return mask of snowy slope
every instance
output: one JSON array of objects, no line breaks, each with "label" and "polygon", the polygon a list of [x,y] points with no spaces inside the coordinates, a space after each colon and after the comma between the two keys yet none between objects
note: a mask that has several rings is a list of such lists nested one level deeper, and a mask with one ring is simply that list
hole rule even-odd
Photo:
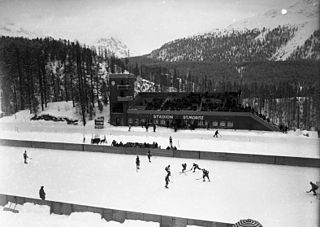
[{"label": "snowy slope", "polygon": [[277,27],[280,25],[287,25],[298,28],[294,36],[286,45],[279,48],[278,50],[270,60],[286,60],[293,52],[298,46],[302,46],[315,30],[319,29],[319,0],[300,0],[287,8],[287,13],[283,14],[280,9],[273,9],[268,11],[261,15],[257,15],[249,18],[244,19],[238,22],[232,24],[227,27],[227,29],[234,30],[241,30],[258,28],[261,29],[264,27],[269,29]]}]

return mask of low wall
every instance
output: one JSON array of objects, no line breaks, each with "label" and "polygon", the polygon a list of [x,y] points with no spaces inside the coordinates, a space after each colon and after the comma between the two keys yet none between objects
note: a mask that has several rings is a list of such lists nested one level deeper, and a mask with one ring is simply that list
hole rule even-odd
[{"label": "low wall", "polygon": [[232,227],[232,224],[228,223],[215,222],[211,221],[185,218],[168,216],[155,214],[137,212],[98,207],[76,204],[60,202],[57,201],[43,200],[32,198],[2,194],[0,194],[0,206],[6,206],[9,202],[22,205],[25,203],[31,203],[39,205],[46,205],[50,207],[50,214],[65,215],[69,215],[73,212],[91,212],[100,214],[101,218],[107,221],[116,221],[122,223],[126,220],[134,220],[158,222],[160,227],[185,227],[188,225],[195,225],[207,227]]},{"label": "low wall", "polygon": [[[314,158],[292,157],[286,156],[264,155],[244,154],[234,153],[218,152],[198,151],[178,150],[154,149],[150,149],[153,156],[185,158],[209,160],[227,161],[240,162],[259,163],[279,165],[283,165],[307,167],[311,167],[320,168],[320,158]],[[16,140],[0,139],[0,145],[7,146],[29,147],[36,148],[70,150],[78,151],[97,152],[120,154],[142,155],[146,155],[149,149],[147,148],[121,147],[117,147],[102,145],[81,144],[49,142],[27,141]]]}]

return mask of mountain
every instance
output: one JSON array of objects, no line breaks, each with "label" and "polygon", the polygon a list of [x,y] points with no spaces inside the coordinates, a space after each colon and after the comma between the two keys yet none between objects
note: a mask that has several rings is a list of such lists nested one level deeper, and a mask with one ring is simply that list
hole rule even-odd
[{"label": "mountain", "polygon": [[320,60],[320,55],[319,48],[320,44],[319,39],[319,4],[318,0],[301,0],[282,11],[273,9],[266,12],[264,14],[244,19],[231,25],[224,29],[216,29],[210,32],[186,38],[175,40],[165,44],[158,49],[151,52],[148,56],[150,58],[169,62],[182,61],[212,62],[236,62],[277,60],[298,60],[305,59]]},{"label": "mountain", "polygon": [[124,43],[117,39],[113,37],[108,37],[110,38],[101,38],[97,40],[94,44],[97,50],[101,50],[102,51],[106,50],[108,55],[112,55],[113,54],[119,58],[122,58],[129,57],[130,53],[130,51],[128,47]]}]

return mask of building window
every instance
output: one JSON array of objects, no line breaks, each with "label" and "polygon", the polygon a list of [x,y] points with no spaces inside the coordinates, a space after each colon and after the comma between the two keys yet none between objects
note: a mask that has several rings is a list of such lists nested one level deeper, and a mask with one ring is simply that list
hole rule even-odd
[{"label": "building window", "polygon": [[232,128],[233,126],[233,122],[229,121],[227,123],[227,127]]},{"label": "building window", "polygon": [[166,121],[164,120],[160,120],[160,124],[162,125],[166,125]]},{"label": "building window", "polygon": [[225,127],[226,125],[225,121],[221,121],[220,124],[221,127]]},{"label": "building window", "polygon": [[128,118],[128,123],[131,124],[133,123],[133,119],[132,118]]},{"label": "building window", "polygon": [[218,122],[217,121],[213,121],[212,124],[213,127],[217,127],[218,126]]},{"label": "building window", "polygon": [[139,119],[137,117],[135,120],[135,126],[138,126],[139,124]]}]

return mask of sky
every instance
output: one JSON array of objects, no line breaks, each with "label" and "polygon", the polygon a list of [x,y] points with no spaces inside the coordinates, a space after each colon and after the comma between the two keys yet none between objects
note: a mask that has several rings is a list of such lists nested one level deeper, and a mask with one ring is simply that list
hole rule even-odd
[{"label": "sky", "polygon": [[120,40],[128,46],[134,53],[141,54],[149,53],[167,42],[175,39],[205,32],[211,31],[217,28],[223,28],[237,21],[263,13],[270,9],[276,9],[280,11],[291,5],[298,0],[27,0],[0,0],[0,28],[5,29],[14,29],[19,30],[25,33],[32,32],[34,36],[51,36],[55,38],[60,38],[73,40],[77,40],[83,43],[92,44],[98,39],[112,36]]}]

